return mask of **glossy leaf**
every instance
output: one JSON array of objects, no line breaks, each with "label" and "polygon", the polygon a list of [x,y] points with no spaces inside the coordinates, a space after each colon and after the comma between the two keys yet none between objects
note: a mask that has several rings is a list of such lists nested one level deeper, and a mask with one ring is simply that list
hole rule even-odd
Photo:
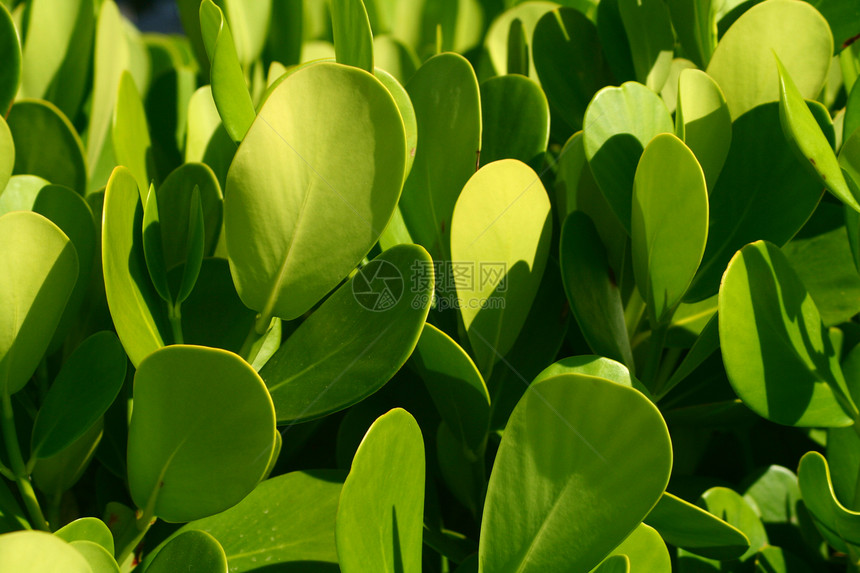
[{"label": "glossy leaf", "polygon": [[686,292],[702,259],[707,239],[708,227],[708,200],[706,180],[693,152],[673,134],[661,134],[654,138],[645,149],[638,164],[634,181],[631,231],[633,267],[637,287],[648,308],[649,315],[653,326],[667,322]]},{"label": "glossy leaf", "polygon": [[667,80],[672,62],[674,49],[674,35],[669,10],[664,0],[619,0],[618,5],[623,25],[630,43],[630,48],[637,81],[658,92],[662,89]]},{"label": "glossy leaf", "polygon": [[541,166],[548,145],[550,120],[549,109],[546,98],[538,85],[530,79],[515,75],[508,75],[491,78],[481,83],[480,89],[482,118],[481,122],[483,127],[480,160],[482,166],[501,159],[517,159],[537,169]]},{"label": "glossy leaf", "polygon": [[717,516],[667,492],[666,491],[645,519],[646,523],[655,528],[667,542],[701,556],[712,559],[729,560],[741,557],[750,547],[750,542],[742,531]]},{"label": "glossy leaf", "polygon": [[712,514],[720,517],[745,535],[749,541],[749,547],[745,553],[738,557],[739,561],[744,561],[754,556],[756,552],[768,543],[767,533],[759,517],[751,505],[735,491],[724,487],[713,487],[702,494],[697,503],[701,507]]},{"label": "glossy leaf", "polygon": [[10,110],[7,120],[15,146],[15,160],[14,173],[37,175],[55,184],[63,185],[83,194],[86,188],[87,178],[87,171],[82,144],[73,126],[57,107],[47,102],[34,100],[19,100]]},{"label": "glossy leaf", "polygon": [[165,345],[166,320],[160,299],[151,282],[144,257],[142,238],[143,210],[136,181],[130,171],[123,167],[117,167],[112,175],[105,193],[102,232],[102,262],[107,300],[117,333],[132,363],[137,366],[146,356]]},{"label": "glossy leaf", "polygon": [[614,360],[600,356],[588,355],[567,357],[548,366],[536,376],[532,383],[536,383],[548,378],[564,374],[576,374],[606,379],[619,384],[636,389],[651,399],[650,393],[644,385],[632,375],[626,366]]},{"label": "glossy leaf", "polygon": [[374,66],[373,43],[373,36],[366,9],[362,0],[333,0],[331,9],[332,17],[332,29],[336,54],[338,63],[354,66],[362,69],[373,74]]},{"label": "glossy leaf", "polygon": [[69,356],[45,397],[34,424],[31,445],[32,457],[49,457],[59,452],[86,432],[102,416],[117,397],[125,379],[127,357],[114,333],[103,331],[89,337]]},{"label": "glossy leaf", "polygon": [[317,418],[350,406],[372,394],[384,385],[408,359],[419,339],[433,296],[433,276],[431,259],[423,249],[414,245],[400,245],[386,251],[365,266],[325,301],[288,339],[260,371],[272,395],[279,422],[297,422]]},{"label": "glossy leaf", "polygon": [[754,481],[744,490],[744,497],[753,502],[752,506],[756,507],[764,524],[783,523],[797,523],[798,506],[801,502],[801,496],[796,475],[786,468],[776,465],[772,465],[758,475]]},{"label": "glossy leaf", "polygon": [[[666,487],[672,463],[672,451],[666,426],[655,406],[636,390],[598,378],[567,374],[546,379],[531,386],[512,414],[500,446],[490,480],[481,531],[480,554],[480,571],[488,573],[507,571],[587,571],[596,565],[635,528],[654,506]],[[608,426],[606,421],[614,418],[624,411],[624,422]],[[594,499],[601,499],[600,510],[591,503]]]},{"label": "glossy leaf", "polygon": [[826,537],[834,537],[854,546],[860,545],[860,513],[847,509],[836,497],[831,480],[829,467],[826,459],[819,452],[809,452],[801,458],[798,470],[798,480],[804,502],[815,520],[816,525]]},{"label": "glossy leaf", "polygon": [[130,71],[124,71],[121,75],[113,118],[112,133],[113,150],[118,165],[126,166],[136,178],[143,202],[146,198],[146,192],[150,186],[150,164],[153,160],[152,155],[152,144],[143,103]]},{"label": "glossy leaf", "polygon": [[262,381],[250,366],[232,352],[199,347],[178,345],[165,348],[147,357],[139,366],[135,376],[134,393],[134,408],[130,423],[128,449],[129,487],[136,504],[146,512],[172,522],[189,521],[218,513],[239,502],[257,485],[266,469],[272,451],[275,428],[274,407]]},{"label": "glossy leaf", "polygon": [[446,53],[432,57],[423,64],[405,87],[414,105],[420,139],[411,172],[404,185],[400,206],[407,229],[415,242],[425,247],[436,261],[450,258],[450,236],[454,207],[461,190],[477,168],[481,142],[481,103],[478,83],[471,65],[462,56]]},{"label": "glossy leaf", "polygon": [[[225,196],[225,230],[231,269],[240,297],[247,306],[262,313],[259,325],[267,326],[272,315],[289,320],[304,314],[345,277],[370,250],[394,212],[403,182],[406,147],[403,121],[391,95],[376,78],[356,68],[330,63],[320,63],[298,70],[281,83],[267,100],[231,164]],[[327,127],[319,130],[320,121]]]},{"label": "glossy leaf", "polygon": [[13,175],[9,180],[5,189],[0,196],[0,214],[5,214],[14,211],[32,211],[39,194],[42,189],[50,185],[49,182],[37,176],[29,175]]},{"label": "glossy leaf", "polygon": [[608,202],[629,234],[631,227],[631,200],[635,171],[643,150],[657,134],[674,132],[671,118],[663,101],[652,91],[638,83],[628,82],[619,87],[606,87],[596,94],[586,110],[583,131],[585,152],[593,175]]},{"label": "glossy leaf", "polygon": [[676,133],[693,152],[701,166],[708,184],[709,192],[713,189],[724,166],[731,147],[732,133],[732,120],[722,91],[712,78],[700,70],[685,70],[680,73],[676,112]]},{"label": "glossy leaf", "polygon": [[413,417],[403,409],[394,409],[376,420],[363,439],[355,455],[350,472],[344,484],[337,512],[336,537],[340,568],[344,573],[361,572],[368,569],[417,573],[421,571],[422,538],[424,503],[424,447],[421,431]]},{"label": "glossy leaf", "polygon": [[614,549],[611,555],[625,555],[629,561],[630,571],[635,572],[671,573],[672,565],[668,550],[660,534],[647,524],[641,523],[633,531],[621,544]]},{"label": "glossy leaf", "polygon": [[394,99],[404,124],[407,148],[405,173],[404,174],[404,179],[408,177],[414,162],[414,155],[411,151],[417,149],[418,134],[417,127],[417,121],[413,104],[404,86],[391,73],[379,68],[375,68],[373,72],[375,76],[388,90]]},{"label": "glossy leaf", "polygon": [[695,0],[691,2],[684,0],[668,0],[667,4],[671,15],[672,21],[680,43],[688,57],[694,61],[697,67],[704,69],[708,64],[717,44],[716,10],[720,5],[712,0]]},{"label": "glossy leaf", "polygon": [[0,535],[0,570],[9,571],[29,571],[43,573],[94,573],[84,557],[69,544],[58,537],[42,531],[19,531]]},{"label": "glossy leaf", "polygon": [[724,277],[719,300],[719,332],[724,365],[733,389],[750,409],[769,420],[786,425],[836,427],[850,425],[857,414],[857,409],[850,397],[829,336],[822,323],[814,303],[781,252],[773,244],[757,242],[743,248],[731,261]]},{"label": "glossy leaf", "polygon": [[607,261],[605,250],[592,220],[582,212],[576,211],[566,217],[561,233],[560,262],[565,289],[568,301],[586,341],[594,353],[622,362],[629,368],[635,367],[626,326],[620,291],[613,272]]},{"label": "glossy leaf", "polygon": [[254,122],[256,115],[253,103],[245,81],[230,28],[221,9],[210,0],[203,0],[199,7],[200,22],[204,44],[211,64],[210,74],[213,97],[219,113],[231,138],[237,143],[242,141]]},{"label": "glossy leaf", "polygon": [[424,327],[413,357],[414,363],[426,386],[440,414],[455,437],[475,454],[481,452],[484,446],[489,425],[490,401],[488,390],[480,373],[466,352],[449,336],[428,322]]},{"label": "glossy leaf", "polygon": [[91,517],[83,517],[69,523],[58,529],[53,534],[68,542],[79,541],[89,541],[98,544],[111,554],[114,554],[114,542],[112,534],[104,522],[99,519]]},{"label": "glossy leaf", "polygon": [[70,541],[70,545],[82,555],[86,559],[94,573],[120,573],[120,569],[112,554],[100,545],[90,541],[84,540]]},{"label": "glossy leaf", "polygon": [[3,68],[0,72],[0,115],[4,116],[14,100],[16,94],[21,81],[22,69],[22,51],[16,27],[8,8],[4,4],[0,9],[0,61],[4,62]]},{"label": "glossy leaf", "polygon": [[594,94],[604,87],[616,83],[602,49],[595,24],[579,11],[571,8],[559,8],[543,15],[536,25],[534,35],[534,64],[541,80],[541,84],[554,111],[573,129],[581,129],[585,111]]},{"label": "glossy leaf", "polygon": [[0,217],[0,242],[3,246],[0,256],[0,276],[5,277],[0,286],[0,300],[6,301],[0,310],[0,394],[13,394],[22,388],[33,374],[47,349],[77,279],[78,262],[74,247],[65,234],[55,225],[40,215],[28,212],[12,212]]},{"label": "glossy leaf", "polygon": [[173,538],[161,548],[160,552],[146,569],[147,573],[172,573],[179,570],[189,573],[228,573],[228,562],[224,551],[216,539],[208,533],[198,530],[188,530]]},{"label": "glossy leaf", "polygon": [[[498,76],[507,71],[508,57],[508,41],[511,24],[517,18],[522,22],[524,38],[533,38],[537,23],[547,13],[559,7],[557,3],[543,1],[532,1],[519,4],[499,15],[490,25],[484,41],[484,46],[489,56],[491,65]],[[528,68],[531,72],[530,79],[537,79],[536,70],[531,53]]]},{"label": "glossy leaf", "polygon": [[479,369],[488,377],[495,362],[511,348],[525,321],[541,280],[549,251],[552,225],[549,199],[539,177],[531,168],[516,160],[501,160],[481,168],[467,183],[458,199],[452,219],[451,259],[466,268],[462,277],[455,279],[459,308]]},{"label": "glossy leaf", "polygon": [[706,71],[723,90],[734,120],[758,105],[779,100],[779,83],[774,54],[782,61],[794,80],[803,98],[814,99],[823,87],[829,70],[833,46],[833,38],[826,20],[809,3],[790,0],[772,0],[753,6],[734,22],[717,45]]},{"label": "glossy leaf", "polygon": [[0,196],[3,193],[12,175],[15,162],[15,146],[11,132],[4,116],[0,118]]}]

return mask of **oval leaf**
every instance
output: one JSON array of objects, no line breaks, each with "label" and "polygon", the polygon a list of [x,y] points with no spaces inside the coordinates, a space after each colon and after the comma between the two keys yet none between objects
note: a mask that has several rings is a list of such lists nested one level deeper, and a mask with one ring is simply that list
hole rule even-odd
[{"label": "oval leaf", "polygon": [[19,531],[0,535],[0,570],[7,571],[50,573],[94,573],[85,558],[68,543],[58,537],[42,531]]},{"label": "oval leaf", "polygon": [[374,69],[373,36],[366,9],[362,0],[333,0],[331,9],[332,19],[332,30],[337,62],[342,64],[354,66],[371,73]]},{"label": "oval leaf", "polygon": [[188,530],[173,538],[163,547],[147,569],[146,573],[173,573],[180,570],[189,573],[228,573],[228,563],[224,551],[216,539],[207,532],[198,530]]}]

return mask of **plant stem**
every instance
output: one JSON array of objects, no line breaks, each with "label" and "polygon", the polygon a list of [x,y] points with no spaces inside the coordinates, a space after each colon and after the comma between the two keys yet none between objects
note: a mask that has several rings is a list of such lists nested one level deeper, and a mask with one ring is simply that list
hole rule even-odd
[{"label": "plant stem", "polygon": [[134,524],[125,530],[117,541],[117,545],[118,551],[116,555],[116,560],[121,566],[133,553],[141,541],[155,521],[154,515],[149,512],[143,512],[136,520]]},{"label": "plant stem", "polygon": [[18,441],[10,395],[4,391],[3,396],[2,428],[6,447],[15,481],[33,524],[38,528],[46,531],[50,531],[29,478]]},{"label": "plant stem", "polygon": [[172,304],[172,303],[167,302],[168,310],[168,316],[172,331],[174,344],[183,344],[184,340],[181,323],[181,303]]},{"label": "plant stem", "polygon": [[61,518],[62,493],[57,493],[50,497],[47,510],[48,516],[48,523],[58,530]]},{"label": "plant stem", "polygon": [[644,367],[641,371],[641,382],[655,394],[659,393],[655,387],[659,367],[670,323],[671,322],[667,321],[657,325],[652,331],[649,343],[648,354]]}]

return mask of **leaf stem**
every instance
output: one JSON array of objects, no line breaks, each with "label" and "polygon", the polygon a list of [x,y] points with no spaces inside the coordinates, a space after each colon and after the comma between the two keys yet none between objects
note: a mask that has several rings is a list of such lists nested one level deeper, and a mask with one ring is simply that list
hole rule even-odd
[{"label": "leaf stem", "polygon": [[174,304],[169,302],[167,303],[168,309],[168,316],[172,331],[174,344],[184,344],[184,339],[181,322],[181,303]]},{"label": "leaf stem", "polygon": [[134,525],[125,529],[117,541],[117,545],[118,551],[116,555],[116,560],[121,566],[134,552],[152,525],[155,523],[156,519],[151,511],[143,511],[136,519]]},{"label": "leaf stem", "polygon": [[642,383],[651,390],[653,394],[659,394],[659,388],[656,388],[657,376],[670,324],[670,321],[665,321],[653,328],[649,342],[648,354],[642,373]]},{"label": "leaf stem", "polygon": [[15,481],[18,487],[21,497],[24,502],[32,522],[36,527],[45,531],[50,531],[29,478],[19,444],[10,395],[4,390],[2,409],[2,428],[6,447]]}]

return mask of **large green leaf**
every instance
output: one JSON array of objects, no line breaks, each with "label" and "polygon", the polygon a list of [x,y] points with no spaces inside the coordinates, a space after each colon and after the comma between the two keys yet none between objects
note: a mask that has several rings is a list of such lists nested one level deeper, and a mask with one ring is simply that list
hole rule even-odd
[{"label": "large green leaf", "polygon": [[859,189],[855,194],[849,187],[844,178],[833,149],[821,129],[794,82],[779,59],[777,59],[779,73],[780,101],[780,122],[786,137],[792,148],[797,154],[801,163],[808,167],[811,172],[815,174],[823,186],[836,197],[859,212],[860,208],[858,201]]},{"label": "large green leaf", "polygon": [[87,561],[75,548],[65,541],[49,533],[40,531],[19,531],[0,535],[0,570],[7,571],[41,573],[94,573]]},{"label": "large green leaf", "polygon": [[745,534],[740,530],[716,516],[666,491],[644,521],[654,527],[667,542],[701,556],[712,559],[727,560],[738,558],[749,549],[750,543]]},{"label": "large green leaf", "polygon": [[822,89],[830,68],[833,49],[833,38],[826,20],[809,3],[790,0],[768,0],[752,7],[734,22],[719,42],[707,67],[707,72],[723,90],[734,120],[758,105],[779,100],[779,83],[774,54],[784,63],[804,99],[814,99]]},{"label": "large green leaf", "polygon": [[488,79],[480,84],[482,136],[480,162],[482,166],[501,159],[517,159],[537,169],[541,167],[549,138],[550,115],[546,97],[541,89],[533,80],[517,75],[508,75]]},{"label": "large green leaf", "polygon": [[337,59],[338,63],[355,66],[373,74],[374,67],[373,34],[363,0],[333,0],[331,9],[332,17],[332,31]]},{"label": "large green leaf", "polygon": [[254,122],[256,115],[250,93],[246,84],[231,31],[222,11],[212,0],[203,0],[199,7],[200,24],[204,43],[211,65],[210,72],[213,98],[226,130],[237,144],[242,141]]},{"label": "large green leaf", "polygon": [[594,94],[605,86],[615,83],[598,37],[596,25],[579,11],[571,8],[559,8],[543,15],[535,27],[533,53],[534,64],[541,80],[541,84],[554,111],[573,129],[581,129],[585,111]]},{"label": "large green leaf", "polygon": [[489,377],[494,363],[510,350],[525,321],[541,280],[549,251],[552,232],[552,222],[549,199],[538,175],[526,165],[516,160],[501,160],[483,167],[468,181],[457,202],[452,219],[451,257],[462,273],[455,269],[454,281],[461,315],[478,365],[485,377]]},{"label": "large green leaf", "polygon": [[815,304],[782,253],[772,244],[760,241],[743,248],[731,261],[724,277],[719,297],[719,326],[722,354],[727,374],[734,390],[751,410],[772,421],[788,425],[837,427],[851,425],[858,412],[849,394],[828,332],[822,323]]},{"label": "large green leaf", "polygon": [[685,53],[699,68],[704,69],[708,64],[717,44],[716,10],[720,3],[712,0],[668,0],[667,4],[671,14],[672,21],[680,43]]},{"label": "large green leaf", "polygon": [[141,362],[135,375],[134,406],[129,429],[128,454],[129,489],[136,504],[146,512],[172,522],[188,521],[213,515],[234,505],[254,489],[267,467],[272,452],[275,418],[273,405],[263,382],[252,368],[234,353],[202,347],[177,345],[160,349]]},{"label": "large green leaf", "polygon": [[132,363],[136,366],[148,355],[162,346],[169,340],[164,334],[169,332],[161,301],[151,282],[144,257],[142,238],[143,210],[137,183],[130,171],[123,167],[116,167],[105,192],[102,228],[102,264],[104,275],[106,297],[116,331]]},{"label": "large green leaf", "polygon": [[408,231],[415,242],[424,246],[436,261],[449,259],[451,224],[455,204],[463,187],[477,169],[481,140],[481,105],[479,87],[474,71],[466,59],[454,53],[444,53],[431,58],[424,63],[407,83],[406,88],[414,106],[420,140],[411,172],[404,186],[400,206]]},{"label": "large green leaf", "polygon": [[621,362],[629,368],[635,368],[626,326],[620,291],[613,272],[607,260],[605,250],[592,220],[586,214],[575,210],[565,219],[562,230],[559,254],[563,280],[568,301],[586,341],[593,352]]},{"label": "large green leaf", "polygon": [[662,89],[668,78],[672,62],[675,42],[669,10],[664,0],[618,0],[618,6],[623,24],[629,43],[637,80],[657,93]]},{"label": "large green leaf", "polygon": [[648,308],[649,317],[653,326],[666,323],[674,312],[688,288],[702,259],[708,235],[708,198],[706,181],[703,172],[692,151],[673,134],[661,134],[654,138],[644,150],[637,168],[634,181],[632,223],[631,227],[633,268],[637,287]]},{"label": "large green leaf", "polygon": [[440,414],[455,437],[473,453],[477,455],[483,450],[489,426],[490,406],[490,398],[487,388],[479,371],[466,352],[449,336],[428,322],[424,327],[413,357],[414,363],[426,386]]},{"label": "large green leaf", "polygon": [[185,531],[173,538],[162,547],[158,554],[146,569],[146,573],[173,573],[180,570],[189,573],[228,573],[228,563],[224,550],[213,536],[203,531],[193,529]]},{"label": "large green leaf", "polygon": [[672,464],[672,449],[665,423],[654,405],[636,390],[596,377],[568,374],[549,378],[532,385],[514,411],[505,430],[490,480],[481,529],[480,552],[480,571],[487,573],[545,571],[588,571],[629,535],[655,505],[666,487]]},{"label": "large green leaf", "polygon": [[345,573],[360,573],[368,570],[410,573],[421,573],[425,467],[423,438],[418,424],[407,411],[397,408],[377,419],[370,428],[358,448],[342,491],[337,513],[336,538],[340,568]]},{"label": "large green leaf", "polygon": [[138,184],[142,201],[146,199],[145,195],[150,186],[151,179],[152,145],[142,100],[134,81],[132,74],[128,71],[122,71],[113,117],[112,134],[113,149],[117,164],[127,167],[133,174]]},{"label": "large green leaf", "polygon": [[374,245],[395,209],[403,183],[406,149],[403,121],[391,95],[377,79],[360,69],[333,63],[320,63],[303,68],[286,78],[269,97],[236,154],[230,169],[225,196],[225,230],[231,269],[240,297],[247,306],[262,313],[259,326],[267,327],[272,315],[291,320],[305,313],[346,276]]},{"label": "large green leaf", "polygon": [[73,126],[57,107],[47,102],[35,100],[20,100],[12,106],[7,120],[15,145],[15,162],[14,173],[37,175],[55,184],[65,185],[83,195],[86,188],[87,178],[86,164],[82,144]]},{"label": "large green leaf", "polygon": [[809,452],[801,458],[798,470],[798,477],[800,489],[806,506],[814,518],[817,526],[828,539],[835,538],[856,547],[860,545],[860,513],[847,509],[837,498],[834,491],[827,460],[818,452]]},{"label": "large green leaf", "polygon": [[21,81],[22,69],[22,52],[17,30],[11,14],[5,5],[0,5],[0,61],[5,62],[0,74],[0,115],[4,116],[14,100]]},{"label": "large green leaf", "polygon": [[631,228],[631,200],[635,171],[643,150],[657,134],[674,132],[672,120],[666,107],[660,97],[642,84],[628,82],[619,87],[607,87],[598,92],[586,109],[583,128],[584,146],[589,165],[596,181],[616,215],[629,233]]},{"label": "large green leaf", "polygon": [[317,418],[350,406],[377,391],[396,373],[409,357],[418,341],[433,297],[434,280],[432,262],[425,250],[415,245],[398,245],[386,251],[365,266],[335,292],[293,333],[260,371],[272,395],[279,422],[297,422]]},{"label": "large green leaf", "polygon": [[102,331],[86,339],[64,363],[60,372],[47,393],[34,423],[31,444],[31,455],[35,457],[49,457],[59,452],[86,432],[106,411],[116,398],[125,380],[127,358],[116,336],[109,331]]},{"label": "large green leaf", "polygon": [[694,153],[705,175],[709,192],[713,189],[723,168],[730,150],[732,137],[732,120],[722,91],[710,76],[699,70],[684,70],[680,73],[676,111],[676,133]]},{"label": "large green leaf", "polygon": [[816,178],[801,164],[785,139],[779,123],[778,103],[774,102],[758,107],[735,120],[729,154],[720,176],[709,197],[710,215],[708,241],[702,263],[686,297],[688,301],[700,301],[717,293],[722,274],[733,255],[746,244],[758,240],[766,240],[781,246],[794,236],[812,214],[822,195],[822,189]]},{"label": "large green leaf", "polygon": [[0,308],[0,395],[15,393],[25,385],[33,374],[47,349],[77,279],[78,263],[76,252],[68,237],[55,225],[41,215],[29,212],[12,212],[0,217],[0,274],[4,279],[0,284],[0,300],[5,302]]}]

